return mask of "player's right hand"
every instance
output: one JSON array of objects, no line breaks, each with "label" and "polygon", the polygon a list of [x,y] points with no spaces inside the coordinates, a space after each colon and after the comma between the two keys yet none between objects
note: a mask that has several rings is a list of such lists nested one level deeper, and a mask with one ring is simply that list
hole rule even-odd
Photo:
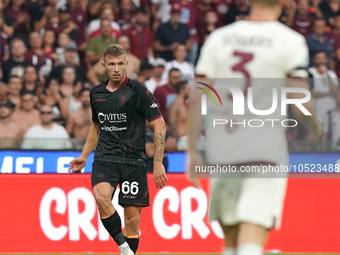
[{"label": "player's right hand", "polygon": [[71,173],[72,168],[74,172],[80,174],[82,169],[83,169],[86,164],[87,160],[87,159],[83,157],[79,157],[74,159],[70,162],[70,165],[68,169],[68,173]]}]

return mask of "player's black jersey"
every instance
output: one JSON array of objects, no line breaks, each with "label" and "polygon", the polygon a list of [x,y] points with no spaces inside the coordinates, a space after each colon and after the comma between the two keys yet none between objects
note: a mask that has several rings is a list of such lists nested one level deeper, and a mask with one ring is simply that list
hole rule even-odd
[{"label": "player's black jersey", "polygon": [[92,113],[92,120],[100,125],[100,134],[98,144],[95,153],[94,160],[109,162],[116,162],[141,165],[146,165],[145,144],[145,138],[146,120],[151,121],[160,117],[161,114],[156,104],[150,91],[143,85],[137,81],[130,79],[126,77],[124,81],[117,90],[111,92],[106,88],[108,81],[102,83],[92,89],[90,93]]}]

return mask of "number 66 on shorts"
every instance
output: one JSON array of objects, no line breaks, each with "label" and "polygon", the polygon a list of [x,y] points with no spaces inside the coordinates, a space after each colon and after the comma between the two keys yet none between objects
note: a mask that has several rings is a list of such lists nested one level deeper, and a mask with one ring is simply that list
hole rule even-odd
[{"label": "number 66 on shorts", "polygon": [[144,165],[140,165],[126,164],[115,162],[106,162],[94,161],[92,173],[91,177],[92,187],[101,182],[107,182],[111,184],[116,190],[118,183],[120,187],[119,200],[119,204],[124,207],[126,205],[149,206],[149,195],[146,168]]}]

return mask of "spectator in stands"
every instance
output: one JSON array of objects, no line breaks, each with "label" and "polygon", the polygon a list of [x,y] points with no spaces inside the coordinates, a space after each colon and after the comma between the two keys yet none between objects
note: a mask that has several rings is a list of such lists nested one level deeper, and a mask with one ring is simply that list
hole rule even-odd
[{"label": "spectator in stands", "polygon": [[310,34],[306,39],[308,46],[309,50],[310,62],[310,67],[313,63],[313,59],[315,52],[320,51],[324,51],[326,52],[328,61],[327,60],[327,64],[328,68],[330,65],[331,49],[331,45],[329,39],[325,34],[325,29],[326,25],[325,20],[321,18],[318,18],[314,20],[313,27],[313,33]]},{"label": "spectator in stands", "polygon": [[122,30],[126,30],[131,22],[131,21],[134,16],[133,6],[131,0],[121,0],[120,3],[120,10],[117,14],[116,17],[116,21],[120,26]]},{"label": "spectator in stands", "polygon": [[167,125],[168,123],[168,119],[167,112],[171,104],[176,100],[177,96],[177,85],[179,82],[181,78],[181,72],[176,68],[174,68],[169,71],[168,83],[165,85],[156,88],[156,89],[153,94],[155,101],[159,108],[166,123]]},{"label": "spectator in stands", "polygon": [[83,82],[87,81],[86,73],[84,69],[78,65],[79,63],[78,47],[77,47],[76,43],[73,42],[67,43],[64,48],[64,60],[62,64],[60,64],[52,69],[49,79],[58,79],[59,83],[63,82],[62,81],[62,73],[63,69],[67,66],[71,66],[75,68],[76,74],[76,81],[79,81]]},{"label": "spectator in stands", "polygon": [[[48,0],[47,3],[47,5],[43,8],[38,8],[38,12],[35,17],[33,15],[32,18],[34,21],[34,29],[35,31],[39,31],[46,26],[49,22],[49,16],[50,18],[52,13],[52,15],[56,15],[58,18],[58,10],[56,5],[57,5],[58,0]],[[56,23],[58,26],[59,20]]]},{"label": "spectator in stands", "polygon": [[[76,56],[72,61],[75,65],[79,65],[80,64],[80,60],[78,52],[78,48],[75,42],[71,40],[67,33],[63,33],[63,32],[58,35],[58,43],[59,47],[56,48],[56,52],[58,56],[58,64],[60,65],[65,64],[65,48],[67,44],[68,46],[68,48],[76,49]],[[71,46],[72,44],[72,48]]]},{"label": "spectator in stands", "polygon": [[58,57],[56,53],[50,52],[52,53],[45,53],[42,47],[42,42],[43,44],[42,38],[38,32],[34,31],[30,33],[29,38],[30,50],[27,51],[25,55],[25,59],[31,62],[37,69],[39,74],[46,78],[48,78],[53,66],[53,61],[57,61]]},{"label": "spectator in stands", "polygon": [[65,108],[65,103],[64,98],[65,98],[60,92],[60,85],[58,81],[59,80],[53,79],[48,83],[46,90],[45,88],[45,94],[40,96],[40,100],[41,104],[45,104],[50,106],[52,107],[53,117],[53,121],[56,123],[63,125],[65,124],[65,120],[63,117],[62,113],[63,111],[64,115],[67,110],[67,105]]},{"label": "spectator in stands", "polygon": [[26,132],[28,128],[34,125],[39,124],[40,124],[40,117],[39,112],[35,107],[36,100],[35,99],[35,95],[29,92],[25,92],[21,94],[21,101],[20,108],[17,108],[14,112],[11,117],[12,121],[18,124],[21,128],[24,134]]},{"label": "spectator in stands", "polygon": [[227,25],[239,20],[243,20],[246,19],[249,14],[250,7],[247,1],[248,0],[238,0],[230,7],[223,21],[223,25]]},{"label": "spectator in stands", "polygon": [[338,86],[339,82],[335,73],[327,68],[327,59],[326,52],[320,51],[315,53],[314,58],[314,66],[308,70],[312,78],[312,94],[315,99],[316,109],[316,113],[318,118],[322,123],[325,119],[325,117],[329,111],[336,108],[335,96],[337,95]]},{"label": "spectator in stands", "polygon": [[169,0],[151,0],[151,13],[153,21],[153,23],[152,27],[153,31],[157,31],[158,28],[161,23],[167,23],[170,19],[170,5]]},{"label": "spectator in stands", "polygon": [[103,19],[105,20],[101,20],[101,35],[97,37],[92,38],[89,43],[86,51],[85,60],[89,66],[91,66],[96,63],[99,59],[101,59],[106,48],[110,45],[116,43],[116,38],[112,36],[111,32],[111,28],[110,21],[107,19]]},{"label": "spectator in stands", "polygon": [[291,27],[293,29],[301,34],[306,37],[307,36],[312,32],[313,21],[314,21],[316,17],[315,13],[311,13],[310,10],[310,6],[308,0],[299,0],[297,6],[297,11],[292,23]]},{"label": "spectator in stands", "polygon": [[13,38],[10,43],[10,47],[11,57],[1,65],[3,73],[3,78],[2,80],[6,83],[8,82],[9,76],[14,76],[23,77],[25,67],[26,67],[33,64],[29,61],[25,59],[25,54],[27,50],[27,49],[23,40],[19,38]]},{"label": "spectator in stands", "polygon": [[169,74],[169,70],[173,68],[175,68],[179,69],[182,75],[181,79],[189,81],[190,78],[194,78],[195,77],[195,73],[194,66],[190,63],[186,61],[185,61],[187,54],[185,45],[180,44],[176,47],[174,51],[174,55],[175,59],[166,63],[165,66],[165,70],[163,74],[163,79],[166,80]]},{"label": "spectator in stands", "polygon": [[78,45],[79,51],[83,52],[86,50],[87,46],[86,40],[87,38],[87,16],[85,11],[81,9],[79,4],[81,0],[67,0],[67,7],[69,8],[70,12],[71,21],[76,25],[78,33],[78,37],[76,41],[77,45]]},{"label": "spectator in stands", "polygon": [[4,61],[8,60],[9,56],[8,48],[7,43],[7,35],[3,33],[2,29],[4,22],[4,18],[3,13],[0,12],[0,63],[2,63]]},{"label": "spectator in stands", "polygon": [[146,60],[143,60],[141,63],[139,71],[137,78],[137,82],[138,81],[145,85],[145,82],[151,78],[154,67]]},{"label": "spectator in stands", "polygon": [[90,89],[86,88],[83,88],[79,93],[80,95],[81,107],[70,115],[67,122],[67,127],[66,127],[69,135],[81,140],[79,144],[81,146],[84,142],[92,122],[92,115],[90,101]]},{"label": "spectator in stands", "polygon": [[46,30],[43,36],[43,50],[45,54],[55,54],[56,58],[54,60],[57,64],[58,60],[58,55],[56,54],[55,47],[56,37],[55,33],[51,30]]},{"label": "spectator in stands", "polygon": [[333,59],[332,60],[331,65],[332,63],[332,68],[335,72],[337,77],[340,77],[340,48],[339,48],[335,50],[335,55]]},{"label": "spectator in stands", "polygon": [[101,31],[100,33],[101,20],[107,19],[110,21],[111,29],[111,33],[113,37],[118,37],[121,33],[121,29],[118,23],[114,21],[114,12],[113,7],[111,8],[105,8],[106,3],[102,3],[103,6],[100,10],[100,14],[99,19],[92,20],[89,24],[88,27],[88,40],[92,39],[94,37],[100,36]]},{"label": "spectator in stands", "polygon": [[218,20],[218,24],[220,24],[220,26],[223,22],[223,20],[229,9],[235,1],[233,0],[214,0],[216,1],[212,1],[212,7],[216,14],[217,14]]},{"label": "spectator in stands", "polygon": [[[102,64],[102,59],[99,59],[97,63],[90,68],[87,73],[87,77],[89,81],[92,85],[96,86],[105,81],[108,80],[108,77],[105,69]],[[130,78],[132,77],[127,76]]]},{"label": "spectator in stands", "polygon": [[80,1],[79,3],[79,7],[85,12],[87,12],[88,1],[90,0],[83,0],[85,1]]},{"label": "spectator in stands", "polygon": [[77,82],[74,87],[73,89],[73,93],[71,96],[67,97],[64,98],[64,104],[66,108],[67,106],[67,111],[65,111],[66,114],[62,116],[66,119],[74,112],[80,108],[81,108],[82,104],[80,96],[80,93],[84,87],[83,83],[79,82]]},{"label": "spectator in stands", "polygon": [[154,93],[155,89],[158,87],[167,83],[167,78],[165,79],[161,78],[163,77],[162,75],[164,72],[165,60],[160,58],[156,58],[158,59],[155,59],[153,63],[152,63],[154,67],[151,78],[145,82],[145,84],[148,89],[151,93]]},{"label": "spectator in stands", "polygon": [[4,0],[0,0],[0,13],[2,13],[0,17],[1,21],[0,31],[4,33],[5,33],[5,39],[11,38],[14,32],[14,29],[12,19],[5,13],[4,12],[5,7]]},{"label": "spectator in stands", "polygon": [[188,107],[187,102],[190,96],[190,87],[187,81],[183,81],[178,83],[177,88],[177,93],[178,95],[176,99],[169,108],[168,112],[169,124],[171,131],[172,136],[176,139],[179,150],[182,151],[186,150],[187,146],[186,147],[187,137],[187,125]]},{"label": "spectator in stands", "polygon": [[[196,10],[196,27],[198,31],[202,31],[206,27],[205,18],[205,13],[209,11],[214,11],[212,4],[213,1],[211,0],[198,0],[198,2]],[[217,25],[221,25],[221,23]]]},{"label": "spectator in stands", "polygon": [[[151,128],[147,126],[146,129],[145,149],[147,158],[147,163],[146,168],[147,172],[152,173],[153,171],[153,160],[155,151],[154,146],[154,132]],[[166,132],[165,142],[164,153],[162,163],[165,167],[165,171],[167,171],[168,167],[168,160],[167,153],[170,153],[178,151],[177,145],[176,144],[176,140],[171,136],[169,132]]]},{"label": "spectator in stands", "polygon": [[100,15],[102,9],[112,9],[114,14],[118,13],[119,6],[117,0],[108,0],[101,2],[103,1],[93,0],[89,0],[88,4],[87,13],[88,17],[88,21],[91,21],[97,19]]},{"label": "spectator in stands", "polygon": [[76,77],[75,68],[72,66],[65,66],[62,71],[62,81],[60,87],[60,91],[63,96],[67,97],[71,96],[74,92],[74,87],[76,84]]},{"label": "spectator in stands", "polygon": [[117,39],[117,44],[121,45],[126,51],[127,53],[128,58],[128,62],[129,62],[126,68],[126,75],[131,78],[134,79],[136,78],[139,71],[140,66],[141,62],[131,51],[131,43],[130,38],[126,35],[122,34],[124,35],[120,35]]},{"label": "spectator in stands", "polygon": [[154,46],[154,50],[159,51],[160,53],[160,57],[164,58],[166,61],[170,61],[174,59],[173,52],[178,44],[185,44],[187,52],[191,50],[191,44],[189,32],[187,25],[180,23],[181,11],[180,4],[176,3],[171,6],[171,18],[169,22],[164,24],[161,24],[158,29],[155,37]]},{"label": "spectator in stands", "polygon": [[327,22],[327,26],[333,26],[334,24],[334,17],[340,10],[340,4],[338,0],[330,0],[326,1],[320,1],[319,8],[322,14],[322,16],[325,20]]},{"label": "spectator in stands", "polygon": [[131,44],[131,51],[135,56],[141,60],[148,58],[148,56],[154,56],[152,47],[153,45],[153,35],[151,30],[147,26],[147,22],[148,18],[145,9],[138,9],[135,14],[134,19],[129,28],[122,32],[130,38]]},{"label": "spectator in stands", "polygon": [[218,18],[218,17],[215,11],[211,10],[205,13],[204,19],[205,23],[205,26],[201,26],[199,31],[198,31],[200,38],[201,40],[205,34],[209,32],[209,33],[216,29],[218,25],[217,26]]},{"label": "spectator in stands", "polygon": [[56,34],[58,34],[62,32],[62,28],[60,25],[59,11],[52,9],[48,14],[47,19],[47,23],[42,29],[38,30],[36,28],[36,31],[40,31],[40,33],[47,30],[51,30]]},{"label": "spectator in stands", "polygon": [[210,34],[210,32],[208,32],[204,34],[202,40],[202,44],[204,44],[204,43]]},{"label": "spectator in stands", "polygon": [[336,147],[338,150],[340,147],[340,90],[338,90],[336,96],[336,108],[333,109],[329,111],[325,117],[324,124],[324,131],[323,140],[329,140],[333,142],[334,143],[333,148]]},{"label": "spectator in stands", "polygon": [[12,104],[13,108],[15,108],[19,107],[21,100],[20,95],[20,91],[21,91],[23,86],[22,83],[22,79],[19,77],[15,76],[11,76],[9,79],[7,86],[8,92],[7,97],[7,101]]},{"label": "spectator in stands", "polygon": [[24,40],[25,44],[28,45],[28,34],[31,30],[31,26],[30,23],[31,17],[25,8],[24,5],[25,0],[13,0],[9,2],[9,4],[8,8],[6,8],[5,12],[11,19],[13,23],[14,31],[13,37],[18,37]]},{"label": "spectator in stands", "polygon": [[21,91],[21,93],[30,93],[39,96],[43,93],[43,88],[41,80],[39,78],[36,67],[35,68],[32,64],[31,66],[26,66],[23,78],[23,87]]},{"label": "spectator in stands", "polygon": [[292,27],[293,21],[296,13],[297,5],[295,1],[296,0],[286,0],[283,6],[281,14],[279,17],[279,22],[280,22],[288,26],[288,27]]},{"label": "spectator in stands", "polygon": [[59,25],[61,32],[68,34],[69,38],[77,43],[79,35],[79,31],[77,30],[77,26],[71,19],[71,15],[70,11],[67,6],[62,6],[59,10]]},{"label": "spectator in stands", "polygon": [[197,18],[196,14],[197,8],[197,2],[195,1],[179,0],[172,0],[172,4],[178,3],[180,5],[181,9],[181,17],[180,22],[187,25],[189,29],[190,39],[192,45],[190,51],[188,51],[187,60],[189,62],[194,64],[195,63],[197,58],[199,45],[200,37],[199,37],[196,25]]},{"label": "spectator in stands", "polygon": [[149,28],[150,26],[151,12],[150,5],[150,1],[148,0],[137,0],[132,1],[135,6],[134,10],[139,9],[143,9],[146,11],[148,22],[147,20],[148,26]]},{"label": "spectator in stands", "polygon": [[338,13],[334,18],[334,26],[331,31],[327,33],[328,38],[330,39],[330,43],[332,47],[332,51],[335,52],[339,47],[340,49],[340,13]]},{"label": "spectator in stands", "polygon": [[[126,74],[129,78],[133,79],[137,78],[137,75],[139,71],[140,64],[140,60],[131,53],[130,48],[130,41],[128,36],[124,35],[120,35],[117,39],[117,44],[121,45],[126,51],[127,53],[128,58],[128,62],[129,62],[126,68]],[[100,58],[96,64],[92,67],[91,67],[87,73],[87,76],[90,82],[95,86],[108,79],[105,68],[102,64],[103,62],[102,58]]]},{"label": "spectator in stands", "polygon": [[20,142],[18,138],[22,137],[23,133],[21,128],[20,125],[19,125],[12,121],[11,116],[13,112],[14,109],[12,104],[7,101],[0,103],[0,138],[1,136],[0,143],[0,148],[16,148],[19,146],[19,142]]},{"label": "spectator in stands", "polygon": [[22,145],[22,149],[45,149],[49,150],[56,149],[68,149],[73,147],[69,139],[68,133],[64,127],[60,125],[53,122],[53,116],[52,107],[49,105],[43,105],[40,109],[40,115],[41,123],[33,126],[29,128],[25,134],[24,139]]}]

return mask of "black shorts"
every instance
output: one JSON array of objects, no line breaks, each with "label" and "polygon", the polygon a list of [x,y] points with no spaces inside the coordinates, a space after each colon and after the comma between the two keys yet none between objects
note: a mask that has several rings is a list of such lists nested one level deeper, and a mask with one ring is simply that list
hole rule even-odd
[{"label": "black shorts", "polygon": [[147,178],[146,167],[141,165],[123,164],[124,163],[110,162],[94,161],[92,165],[92,169],[91,180],[92,188],[97,184],[102,182],[106,182],[111,184],[116,190],[117,185],[120,184],[119,203],[123,207],[126,205],[135,205],[144,207],[149,206],[149,194]]}]

